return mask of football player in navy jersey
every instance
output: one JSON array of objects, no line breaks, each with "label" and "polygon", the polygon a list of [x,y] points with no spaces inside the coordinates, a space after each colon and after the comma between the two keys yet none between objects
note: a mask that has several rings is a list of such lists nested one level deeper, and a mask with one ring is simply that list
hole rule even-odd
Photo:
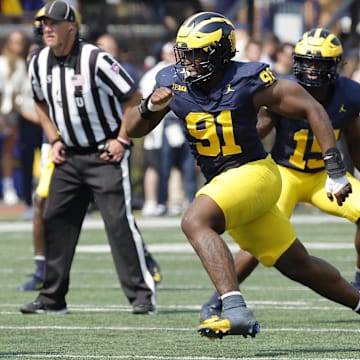
[{"label": "football player in navy jersey", "polygon": [[[275,127],[276,131],[275,139],[271,154],[278,165],[282,179],[282,187],[281,194],[277,203],[281,211],[290,219],[297,203],[306,202],[329,214],[345,218],[356,224],[355,245],[357,254],[355,278],[352,283],[355,288],[360,291],[360,204],[358,194],[360,194],[360,182],[348,172],[347,177],[351,183],[354,194],[341,206],[334,202],[329,202],[323,190],[327,175],[319,144],[307,120],[294,121],[285,116],[281,116],[265,109],[260,109],[257,127],[263,138]],[[344,76],[339,76],[343,51],[341,43],[337,37],[326,29],[318,28],[306,32],[296,45],[293,56],[294,60],[293,70],[294,76],[287,77],[299,83],[317,100],[324,106],[331,120],[336,139],[343,135],[349,150],[349,154],[356,168],[360,170],[360,84]],[[235,258],[235,265],[239,282],[243,281],[257,266],[258,260],[246,251],[240,251]],[[200,318],[202,322],[218,318],[222,311],[222,303],[216,290],[209,300],[202,307]]]},{"label": "football player in navy jersey", "polygon": [[360,295],[339,273],[334,267],[322,260],[309,255],[302,244],[296,237],[293,227],[288,219],[276,205],[281,189],[281,178],[276,164],[264,149],[256,127],[258,109],[263,106],[287,116],[308,119],[324,157],[328,177],[324,191],[330,199],[342,205],[351,191],[329,119],[323,107],[310,96],[300,85],[288,80],[276,80],[267,64],[230,61],[235,54],[234,26],[225,16],[216,13],[205,12],[195,14],[186,20],[178,30],[175,47],[177,63],[158,71],[154,92],[137,107],[132,108],[127,127],[128,136],[142,137],[152,130],[161,120],[165,114],[171,110],[182,120],[190,147],[206,179],[206,183],[197,193],[196,197],[183,216],[181,227],[196,252],[222,299],[223,313],[216,321],[201,324],[198,328],[198,334],[212,338],[221,338],[226,335],[255,336],[260,328],[252,312],[246,305],[240,292],[232,254],[220,235],[226,231],[242,248],[250,252],[262,264],[275,267],[286,276],[303,284],[325,297],[357,311],[360,307]]}]

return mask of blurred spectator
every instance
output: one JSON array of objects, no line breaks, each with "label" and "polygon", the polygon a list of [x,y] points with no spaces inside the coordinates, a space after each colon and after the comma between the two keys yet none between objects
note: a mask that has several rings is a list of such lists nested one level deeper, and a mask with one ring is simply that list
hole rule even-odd
[{"label": "blurred spectator", "polygon": [[[23,216],[24,220],[31,220],[33,216],[33,193],[35,185],[34,178],[34,158],[36,149],[40,152],[40,150],[42,143],[43,132],[39,122],[39,120],[34,107],[30,83],[29,79],[24,79],[20,92],[15,94],[14,111],[19,115],[19,129],[18,144],[20,155],[22,179],[22,196],[27,208]],[[30,54],[39,47],[38,41],[35,40],[29,44],[27,53]]]},{"label": "blurred spectator", "polygon": [[122,53],[118,43],[115,37],[108,33],[106,33],[99,36],[96,41],[96,45],[102,49],[108,52],[112,55],[117,59],[132,78],[137,86],[139,84],[140,70],[135,66],[129,62],[127,60],[123,53]]},{"label": "blurred spectator", "polygon": [[287,75],[292,73],[293,67],[293,60],[292,56],[294,48],[294,45],[290,43],[286,42],[285,43],[281,43],[276,54],[276,60],[272,67],[273,72],[277,75]]},{"label": "blurred spectator", "polygon": [[[161,161],[160,152],[162,145],[163,132],[164,122],[160,122],[160,124],[147,135],[144,137],[144,162],[143,166],[144,176],[144,202],[142,210],[142,214],[146,216],[151,216],[156,215],[158,200],[158,191],[159,181],[160,165]],[[164,67],[175,63],[174,51],[172,42],[168,42],[162,46],[161,59],[158,63],[146,72],[144,74],[140,80],[139,86],[144,98],[148,96],[152,91],[155,84],[155,77],[158,71]]]},{"label": "blurred spectator", "polygon": [[[319,1],[324,1],[322,0],[289,0],[287,1],[268,1],[262,3],[260,11],[261,15],[261,31],[263,35],[267,31],[274,31],[281,41],[296,42],[304,30],[318,25],[320,13]],[[333,0],[328,1],[333,3]]]},{"label": "blurred spectator", "polygon": [[17,203],[19,199],[15,188],[13,179],[14,159],[14,155],[19,123],[19,116],[14,110],[14,102],[16,95],[22,92],[22,88],[27,78],[27,74],[25,61],[23,57],[26,38],[22,32],[18,31],[14,31],[9,34],[6,40],[0,59],[0,67],[1,119],[0,127],[3,138],[2,161],[2,170],[3,200],[6,205],[13,205]]},{"label": "blurred spectator", "polygon": [[304,20],[304,24],[305,30],[307,30],[315,27],[319,25],[320,9],[319,0],[305,0],[303,6]]},{"label": "blurred spectator", "polygon": [[165,10],[164,18],[164,22],[169,32],[169,36],[174,37],[176,36],[177,30],[178,28],[184,20],[193,14],[202,11],[202,6],[200,0],[168,0],[164,2]]},{"label": "blurred spectator", "polygon": [[355,33],[350,33],[348,34],[343,34],[342,41],[344,49],[343,62],[345,66],[342,67],[341,72],[342,75],[352,78],[354,74],[359,67],[360,53],[360,35]]},{"label": "blurred spectator", "polygon": [[214,0],[214,11],[225,15],[229,12],[236,3],[238,1],[234,0]]},{"label": "blurred spectator", "polygon": [[248,42],[245,48],[245,59],[242,60],[244,61],[259,61],[261,60],[262,52],[262,42],[253,38],[251,38]]},{"label": "blurred spectator", "polygon": [[276,60],[276,55],[280,44],[280,40],[279,39],[272,31],[269,31],[265,33],[265,34],[262,38],[262,45],[260,61],[264,62],[270,65],[271,69],[272,68]]},{"label": "blurred spectator", "polygon": [[[197,190],[197,176],[195,160],[190,151],[190,147],[186,141],[182,124],[177,116],[171,111],[163,119],[164,127],[160,156],[161,160],[160,165],[160,173],[158,191],[158,203],[156,215],[161,216],[166,214],[173,215],[180,215],[188,206],[194,198]],[[171,172],[175,168],[180,169],[183,188],[184,198],[177,203],[170,204],[169,187],[169,183]]]},{"label": "blurred spectator", "polygon": [[[320,9],[319,20],[319,25],[322,27],[327,27],[332,17],[340,7],[342,5],[343,1],[344,0],[318,0],[319,5]],[[340,26],[339,22],[336,22],[329,30],[339,37],[340,34]]]},{"label": "blurred spectator", "polygon": [[168,34],[165,41],[175,37],[179,26],[186,18],[197,12],[203,11],[201,0],[145,0],[144,2],[147,6],[155,23],[162,23],[166,26]]},{"label": "blurred spectator", "polygon": [[[194,158],[190,155],[190,150],[185,140],[179,120],[173,113],[169,113],[163,121],[144,138],[144,204],[142,210],[143,216],[153,216],[164,215],[168,210],[169,192],[169,184],[171,171],[175,166],[181,170],[183,188],[186,199],[186,203],[191,201],[195,194],[197,187]],[[152,91],[155,84],[155,78],[158,71],[164,67],[175,63],[175,59],[173,47],[173,42],[167,42],[162,46],[161,55],[161,60],[152,68],[146,72],[140,80],[140,88],[144,97],[147,97]],[[173,214],[181,212],[184,204],[182,199],[180,204],[177,204],[171,209]]]},{"label": "blurred spectator", "polygon": [[239,22],[234,24],[235,30],[236,50],[236,56],[235,54],[234,60],[239,61],[243,61],[245,58],[245,50],[250,38],[248,30],[248,25],[244,23],[239,23]]},{"label": "blurred spectator", "polygon": [[44,5],[44,1],[42,0],[1,0],[0,3],[1,12],[2,14],[12,16],[12,15],[19,16],[24,15],[24,13],[28,12],[30,13],[39,9]]}]

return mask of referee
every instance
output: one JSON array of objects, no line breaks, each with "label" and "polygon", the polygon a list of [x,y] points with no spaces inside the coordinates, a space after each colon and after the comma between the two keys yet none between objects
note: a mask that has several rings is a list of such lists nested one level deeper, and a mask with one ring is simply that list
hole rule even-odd
[{"label": "referee", "polygon": [[43,40],[47,46],[31,59],[29,71],[36,110],[53,150],[52,160],[55,165],[44,213],[45,262],[45,276],[44,285],[35,301],[22,307],[20,311],[25,314],[67,313],[66,295],[69,288],[71,266],[82,225],[90,200],[93,196],[101,213],[121,286],[131,305],[134,314],[155,314],[155,282],[146,265],[142,239],[132,213],[128,158],[130,154],[131,140],[127,137],[124,125],[130,108],[140,103],[141,95],[132,80],[115,59],[109,54],[79,38],[74,9],[65,1],[57,0],[46,5],[44,14],[35,19],[43,22]]}]

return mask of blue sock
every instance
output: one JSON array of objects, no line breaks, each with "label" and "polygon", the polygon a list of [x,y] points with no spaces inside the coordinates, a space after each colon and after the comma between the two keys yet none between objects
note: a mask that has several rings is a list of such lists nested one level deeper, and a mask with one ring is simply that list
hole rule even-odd
[{"label": "blue sock", "polygon": [[356,269],[354,281],[356,284],[360,284],[360,269]]},{"label": "blue sock", "polygon": [[222,303],[223,301],[223,305],[224,311],[227,310],[234,308],[245,307],[246,307],[246,304],[241,294],[236,294],[228,296],[227,296],[223,298]]},{"label": "blue sock", "polygon": [[36,257],[34,260],[35,264],[35,276],[43,280],[44,278],[45,260],[45,258]]},{"label": "blue sock", "polygon": [[219,308],[223,307],[222,306],[222,301],[218,292],[216,290],[212,295],[208,302],[210,304],[214,305],[214,307]]}]

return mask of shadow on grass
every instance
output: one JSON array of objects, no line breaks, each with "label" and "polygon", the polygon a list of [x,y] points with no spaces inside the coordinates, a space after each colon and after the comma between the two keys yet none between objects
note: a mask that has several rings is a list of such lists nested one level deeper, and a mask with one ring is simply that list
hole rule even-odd
[{"label": "shadow on grass", "polygon": [[323,354],[330,354],[334,353],[338,355],[338,354],[342,352],[348,356],[354,354],[354,359],[358,359],[359,349],[340,348],[334,349],[327,349],[323,348],[319,349],[313,348],[315,349],[286,349],[270,351],[266,351],[258,353],[254,356],[262,358],[276,358],[280,356],[288,358],[289,360],[293,357],[298,357],[299,355],[310,354],[316,354],[320,356]]}]

